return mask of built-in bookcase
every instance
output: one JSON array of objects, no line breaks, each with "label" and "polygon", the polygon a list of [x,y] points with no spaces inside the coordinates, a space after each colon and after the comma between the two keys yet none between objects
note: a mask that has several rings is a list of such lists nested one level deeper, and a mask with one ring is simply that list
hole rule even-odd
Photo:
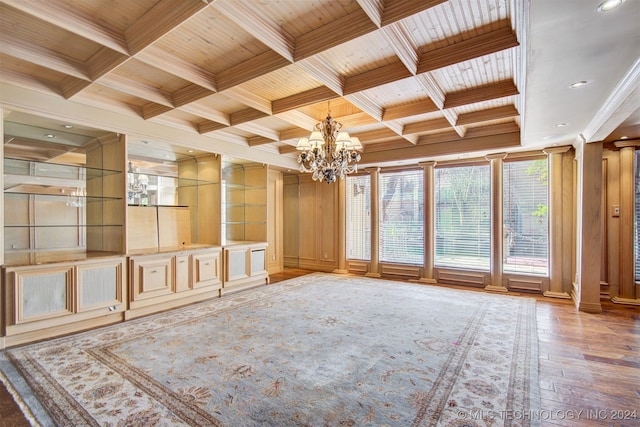
[{"label": "built-in bookcase", "polygon": [[4,242],[5,264],[35,264],[81,256],[92,257],[123,254],[124,200],[122,190],[123,172],[120,164],[106,164],[104,152],[118,151],[118,138],[114,136],[113,141],[92,143],[85,151],[86,162],[81,164],[65,163],[55,158],[47,161],[36,160],[28,157],[4,157]]},{"label": "built-in bookcase", "polygon": [[[267,258],[267,166],[260,164],[241,162],[222,162],[221,156],[174,145],[138,140],[127,135],[113,134],[92,130],[95,136],[86,138],[70,133],[37,141],[11,136],[1,149],[3,190],[1,227],[3,240],[2,289],[4,305],[0,311],[0,348],[118,322],[268,283]],[[11,124],[12,130],[24,130],[20,124]]]},{"label": "built-in bookcase", "polygon": [[223,194],[222,219],[223,243],[243,241],[266,241],[267,227],[267,193],[266,189],[267,177],[267,167],[261,164],[251,163],[243,163],[223,162],[222,176]]},{"label": "built-in bookcase", "polygon": [[222,219],[221,224],[223,240],[224,276],[222,294],[268,283],[267,258],[267,181],[268,169],[265,165],[254,163],[223,161],[222,168]]}]

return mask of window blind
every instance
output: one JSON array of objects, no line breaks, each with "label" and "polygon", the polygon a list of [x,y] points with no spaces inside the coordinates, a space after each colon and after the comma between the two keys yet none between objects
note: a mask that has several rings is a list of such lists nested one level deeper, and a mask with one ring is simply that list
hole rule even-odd
[{"label": "window blind", "polygon": [[346,243],[347,259],[362,260],[370,260],[371,256],[371,209],[370,202],[371,198],[370,175],[346,176],[346,233],[347,239]]},{"label": "window blind", "polygon": [[504,214],[503,223],[503,270],[507,272],[540,275],[548,275],[548,167],[547,159],[538,159],[509,162],[505,162],[503,168],[503,210]]},{"label": "window blind", "polygon": [[470,166],[455,166],[435,169],[435,231],[436,237],[434,262],[436,266],[485,270],[490,270],[491,209],[490,192],[490,174],[489,165],[474,165]]},{"label": "window blind", "polygon": [[634,244],[634,250],[635,260],[634,264],[635,274],[635,281],[640,282],[640,151],[636,149],[634,157]]},{"label": "window blind", "polygon": [[423,171],[421,169],[396,172],[384,172],[380,174],[379,205],[380,212],[379,219],[379,245],[380,261],[384,262],[414,265],[422,265],[424,261],[424,186]]}]

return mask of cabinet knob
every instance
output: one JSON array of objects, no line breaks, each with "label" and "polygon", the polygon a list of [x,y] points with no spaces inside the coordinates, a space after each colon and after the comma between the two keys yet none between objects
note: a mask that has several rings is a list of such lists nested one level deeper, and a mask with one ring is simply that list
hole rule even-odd
[{"label": "cabinet knob", "polygon": [[149,273],[153,274],[157,273],[157,270],[151,270],[151,272]]},{"label": "cabinet knob", "polygon": [[184,260],[180,260],[179,263],[182,264],[186,262]]}]

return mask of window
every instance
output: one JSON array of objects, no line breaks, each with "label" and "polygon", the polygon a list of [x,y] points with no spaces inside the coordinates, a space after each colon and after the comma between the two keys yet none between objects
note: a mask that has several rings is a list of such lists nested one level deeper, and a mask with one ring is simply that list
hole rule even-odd
[{"label": "window", "polygon": [[424,183],[423,172],[421,169],[396,172],[380,173],[380,192],[379,243],[380,261],[385,262],[415,265],[422,265],[424,261]]},{"label": "window", "polygon": [[634,236],[635,246],[634,244],[635,261],[634,265],[635,271],[635,281],[640,282],[640,151],[636,150],[634,156]]},{"label": "window", "polygon": [[346,243],[347,259],[362,260],[370,260],[371,254],[371,238],[370,175],[362,175],[360,176],[346,176],[346,233],[347,239]]},{"label": "window", "polygon": [[436,251],[434,259],[435,265],[439,267],[451,267],[490,270],[491,230],[490,172],[489,165],[475,165],[473,166],[459,166],[435,169],[435,217]]},{"label": "window", "polygon": [[547,159],[521,161],[505,162],[503,169],[504,243],[503,250],[503,272],[548,275],[548,178]]}]

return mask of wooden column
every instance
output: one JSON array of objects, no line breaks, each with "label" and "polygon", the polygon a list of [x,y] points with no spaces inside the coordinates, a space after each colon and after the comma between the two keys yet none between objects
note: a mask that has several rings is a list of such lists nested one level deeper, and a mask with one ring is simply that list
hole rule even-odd
[{"label": "wooden column", "polygon": [[422,277],[418,279],[419,282],[435,284],[436,282],[434,275],[435,239],[435,171],[436,161],[420,163],[420,165],[423,169],[424,189],[424,218],[423,220],[424,256]]},{"label": "wooden column", "polygon": [[365,275],[369,277],[380,277],[379,266],[379,182],[380,168],[369,169],[371,176],[371,189],[370,193],[371,215],[371,258],[368,272]]},{"label": "wooden column", "polygon": [[620,155],[620,195],[619,216],[620,220],[619,249],[620,256],[619,271],[619,294],[611,299],[613,302],[627,304],[640,305],[640,291],[635,283],[634,260],[634,246],[635,242],[634,233],[634,200],[635,196],[634,179],[634,156],[636,145],[640,142],[635,140],[633,141],[622,141],[616,142],[615,146],[621,148]]},{"label": "wooden column", "polygon": [[558,147],[548,148],[543,151],[548,155],[549,222],[549,289],[544,290],[543,296],[567,299],[571,298],[568,287],[563,284],[563,268],[564,260],[570,252],[570,248],[566,248],[569,252],[565,253],[564,240],[564,212],[571,207],[565,208],[564,202],[563,161],[563,155],[572,147],[567,146],[563,147]]},{"label": "wooden column", "polygon": [[507,155],[505,152],[486,156],[486,159],[490,161],[491,185],[491,273],[490,284],[485,287],[486,290],[502,292],[507,292],[507,288],[503,284],[503,253],[504,249],[503,226],[504,217],[503,206],[503,161]]},{"label": "wooden column", "polygon": [[[0,188],[5,188],[3,180],[4,174],[4,155],[3,151],[4,143],[0,145]],[[4,236],[4,195],[3,193],[1,198],[0,196],[0,229],[3,231],[2,236]],[[0,107],[0,135],[4,136],[4,116],[9,112]],[[4,237],[0,243],[3,245],[3,250],[0,250],[0,265],[4,265]],[[1,320],[4,317],[0,317]]]},{"label": "wooden column", "polygon": [[338,258],[338,267],[332,272],[340,274],[344,274],[348,273],[346,266],[346,179],[340,179],[336,182],[338,186],[338,221],[337,219],[338,227],[338,246],[337,250]]},{"label": "wooden column", "polygon": [[577,251],[576,282],[573,288],[572,297],[577,308],[581,311],[593,313],[600,313],[602,309],[600,302],[600,277],[602,242],[601,228],[602,174],[602,160],[603,146],[601,141],[594,143],[583,143],[577,150],[578,170],[577,207]]}]

